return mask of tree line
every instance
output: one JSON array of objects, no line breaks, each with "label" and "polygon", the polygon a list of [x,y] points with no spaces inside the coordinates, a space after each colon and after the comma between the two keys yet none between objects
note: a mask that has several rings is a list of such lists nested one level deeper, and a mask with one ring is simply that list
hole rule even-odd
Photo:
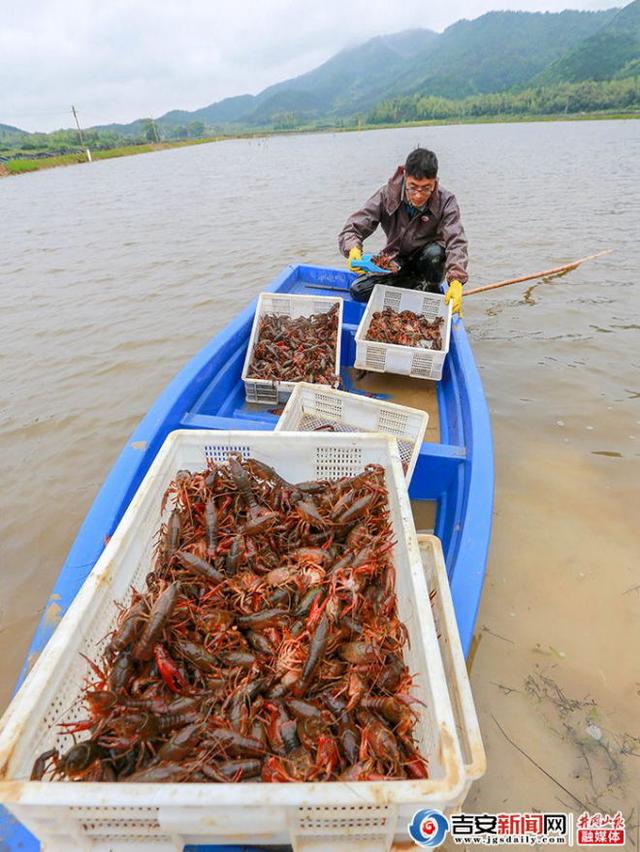
[{"label": "tree line", "polygon": [[136,131],[128,135],[113,129],[84,129],[82,135],[84,143],[81,147],[80,137],[77,130],[59,130],[48,133],[37,133],[17,134],[7,132],[0,134],[0,153],[21,156],[46,155],[78,151],[82,147],[88,147],[93,150],[108,150],[123,146],[147,145],[151,142],[171,141],[203,138],[208,130],[203,121],[198,121],[172,126],[161,125],[151,119],[144,119],[139,122]]},{"label": "tree line", "polygon": [[517,91],[475,95],[456,100],[422,94],[399,96],[384,100],[373,108],[367,116],[367,124],[389,124],[413,121],[461,119],[500,116],[537,116],[606,111],[632,112],[640,109],[640,76],[625,79],[596,82],[563,83]]},{"label": "tree line", "polygon": [[[505,92],[473,95],[460,99],[450,99],[422,93],[393,97],[380,102],[366,114],[359,113],[348,118],[332,118],[328,116],[315,119],[293,112],[281,112],[270,117],[270,126],[264,126],[262,130],[286,131],[302,127],[306,129],[329,128],[426,121],[447,121],[489,118],[507,118],[605,112],[631,113],[640,111],[640,75],[622,79],[555,84]],[[128,134],[109,128],[83,130],[84,146],[98,151],[157,142],[201,139],[214,133],[224,133],[224,127],[212,128],[200,120],[174,126],[142,118]],[[79,151],[81,147],[78,131],[69,129],[50,133],[12,134],[7,131],[0,133],[0,157],[49,156],[62,153]],[[233,132],[242,132],[244,128],[234,125]]]}]

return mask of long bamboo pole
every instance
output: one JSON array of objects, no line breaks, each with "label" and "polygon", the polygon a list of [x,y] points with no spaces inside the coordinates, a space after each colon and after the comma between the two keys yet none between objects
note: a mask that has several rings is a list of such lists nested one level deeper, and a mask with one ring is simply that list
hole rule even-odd
[{"label": "long bamboo pole", "polygon": [[464,297],[466,298],[471,295],[507,286],[511,284],[524,282],[530,280],[558,275],[568,272],[576,268],[584,262],[612,253],[612,250],[605,250],[577,260],[571,263],[545,271],[516,278],[509,279],[467,290],[464,290]]}]

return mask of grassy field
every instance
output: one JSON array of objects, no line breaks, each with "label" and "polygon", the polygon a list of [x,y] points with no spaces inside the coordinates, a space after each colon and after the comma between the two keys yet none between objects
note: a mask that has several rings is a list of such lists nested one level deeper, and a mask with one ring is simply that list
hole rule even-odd
[{"label": "grassy field", "polygon": [[[214,142],[231,138],[254,138],[267,136],[306,133],[348,132],[406,127],[453,125],[470,124],[573,121],[640,119],[640,113],[600,113],[564,114],[540,116],[528,115],[506,117],[502,115],[472,118],[441,120],[424,120],[408,122],[383,124],[361,124],[341,127],[315,126],[311,125],[283,130],[267,129],[228,136],[217,136],[177,141],[124,146],[107,150],[95,150],[91,152],[92,160],[108,159]],[[80,152],[71,154],[39,159],[14,159],[0,165],[0,177],[36,171],[50,168],[87,162],[85,154]]]},{"label": "grassy field", "polygon": [[[79,152],[52,157],[28,159],[24,158],[9,160],[3,165],[5,175],[21,174],[50,168],[88,162],[85,153]],[[91,150],[92,160],[108,159],[145,153],[218,141],[224,137],[217,136],[194,140],[188,140],[172,142],[150,143],[146,145],[138,145],[124,146],[107,150]],[[3,172],[0,168],[0,177]]]}]

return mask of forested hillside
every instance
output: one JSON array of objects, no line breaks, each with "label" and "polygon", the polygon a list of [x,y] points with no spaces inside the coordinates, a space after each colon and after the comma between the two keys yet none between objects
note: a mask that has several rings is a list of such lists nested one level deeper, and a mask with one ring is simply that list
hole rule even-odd
[{"label": "forested hillside", "polygon": [[553,84],[559,82],[576,82],[588,80],[598,81],[636,76],[640,73],[640,2],[637,0],[616,14],[611,21],[552,64],[537,78],[536,82],[543,85]]}]

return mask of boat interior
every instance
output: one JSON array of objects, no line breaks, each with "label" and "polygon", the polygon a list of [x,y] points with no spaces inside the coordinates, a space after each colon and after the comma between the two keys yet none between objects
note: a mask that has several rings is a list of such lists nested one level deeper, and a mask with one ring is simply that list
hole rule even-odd
[{"label": "boat interior", "polygon": [[[355,334],[365,306],[351,301],[346,289],[335,294],[344,300],[344,312],[342,332],[340,376],[343,390],[424,411],[430,416],[424,441],[436,444],[440,443],[440,428],[438,383],[412,377],[358,370],[351,366],[355,357]],[[240,420],[249,429],[274,429],[284,407],[283,403],[268,405],[247,402],[241,376],[246,350],[242,347],[231,354],[224,368],[215,375],[183,419],[183,425],[201,428],[237,428]],[[410,492],[411,502],[416,528],[419,533],[433,533],[436,525],[437,500]],[[299,280],[286,290],[294,294],[329,296],[333,294]],[[235,422],[222,426],[221,419]]]}]

